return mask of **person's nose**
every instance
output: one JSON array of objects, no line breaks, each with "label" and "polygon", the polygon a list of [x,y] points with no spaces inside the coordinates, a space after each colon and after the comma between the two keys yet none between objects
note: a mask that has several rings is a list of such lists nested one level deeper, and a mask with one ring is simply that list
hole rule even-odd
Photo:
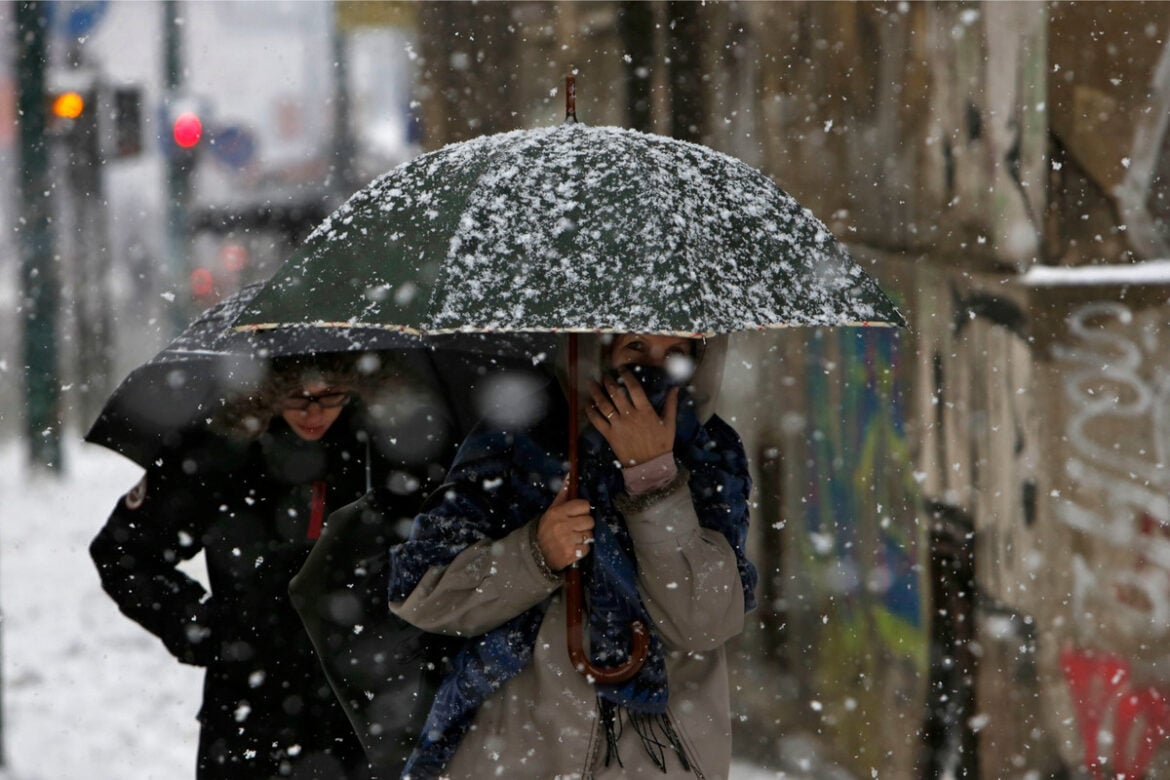
[{"label": "person's nose", "polygon": [[306,424],[312,426],[318,424],[323,417],[323,410],[319,402],[313,400],[304,411],[304,419]]}]

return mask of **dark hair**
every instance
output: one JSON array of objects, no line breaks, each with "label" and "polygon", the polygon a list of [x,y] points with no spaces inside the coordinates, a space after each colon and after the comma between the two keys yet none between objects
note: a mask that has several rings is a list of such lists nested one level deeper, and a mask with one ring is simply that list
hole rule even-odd
[{"label": "dark hair", "polygon": [[211,421],[211,427],[219,433],[235,438],[253,439],[263,434],[280,411],[280,401],[308,385],[319,382],[331,386],[345,387],[364,403],[382,391],[396,373],[391,363],[374,353],[323,353],[319,354],[276,358],[268,361],[257,382],[221,400],[221,404]]}]

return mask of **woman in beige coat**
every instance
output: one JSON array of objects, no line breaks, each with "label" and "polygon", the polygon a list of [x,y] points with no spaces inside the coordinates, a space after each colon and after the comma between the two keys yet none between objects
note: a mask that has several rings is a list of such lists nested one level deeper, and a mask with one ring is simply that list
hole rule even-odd
[{"label": "woman in beige coat", "polygon": [[[417,518],[411,541],[393,551],[392,611],[427,631],[471,638],[456,658],[406,773],[410,778],[561,777],[595,778],[632,776],[726,778],[731,758],[730,704],[724,644],[743,629],[745,611],[754,605],[755,571],[744,555],[750,482],[739,436],[711,412],[722,363],[721,349],[685,338],[623,334],[601,349],[614,372],[591,384],[590,431],[583,437],[582,496],[572,501],[550,475],[564,473],[557,443],[566,427],[552,412],[529,432],[501,432],[464,444],[447,489],[436,493],[436,505]],[[575,670],[567,652],[562,570],[577,560],[593,579],[587,590],[593,659],[608,665],[624,659],[628,651],[629,599],[651,627],[650,658],[630,683],[605,687]],[[693,364],[702,357],[686,391],[668,379],[678,364]],[[632,366],[649,367],[638,379]]]}]

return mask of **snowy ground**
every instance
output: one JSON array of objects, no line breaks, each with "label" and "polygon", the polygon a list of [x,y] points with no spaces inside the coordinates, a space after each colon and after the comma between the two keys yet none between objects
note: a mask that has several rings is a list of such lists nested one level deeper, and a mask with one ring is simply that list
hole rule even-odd
[{"label": "snowy ground", "polygon": [[[197,731],[194,716],[198,706],[201,671],[175,662],[158,641],[123,616],[103,593],[86,548],[119,496],[137,481],[142,471],[127,460],[92,445],[68,446],[69,475],[64,480],[33,479],[24,470],[21,448],[11,443],[0,446],[0,592],[2,659],[3,748],[7,769],[0,769],[0,780],[179,780],[192,777]],[[796,779],[795,775],[739,765],[732,772],[733,780]]]},{"label": "snowy ground", "polygon": [[70,475],[66,480],[30,479],[23,467],[21,448],[9,443],[0,449],[0,606],[3,612],[3,743],[11,780],[136,779],[175,780],[192,776],[200,670],[177,664],[158,641],[120,614],[102,590],[86,548],[119,496],[137,481],[142,470],[121,457],[88,444],[67,448]]}]

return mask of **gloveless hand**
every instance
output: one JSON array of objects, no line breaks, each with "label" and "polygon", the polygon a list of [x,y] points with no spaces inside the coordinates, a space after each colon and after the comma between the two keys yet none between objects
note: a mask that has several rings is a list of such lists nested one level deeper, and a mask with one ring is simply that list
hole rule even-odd
[{"label": "gloveless hand", "polygon": [[603,379],[604,385],[593,381],[590,390],[594,405],[587,409],[588,419],[607,441],[623,467],[641,464],[673,450],[677,417],[678,387],[671,388],[666,397],[662,415],[657,413],[634,374],[625,368],[620,371],[624,387],[608,376]]},{"label": "gloveless hand", "polygon": [[569,481],[566,477],[564,484],[552,503],[538,521],[537,534],[537,543],[546,563],[551,570],[558,571],[589,554],[593,538],[594,520],[591,515],[588,501],[581,499],[568,500]]}]

